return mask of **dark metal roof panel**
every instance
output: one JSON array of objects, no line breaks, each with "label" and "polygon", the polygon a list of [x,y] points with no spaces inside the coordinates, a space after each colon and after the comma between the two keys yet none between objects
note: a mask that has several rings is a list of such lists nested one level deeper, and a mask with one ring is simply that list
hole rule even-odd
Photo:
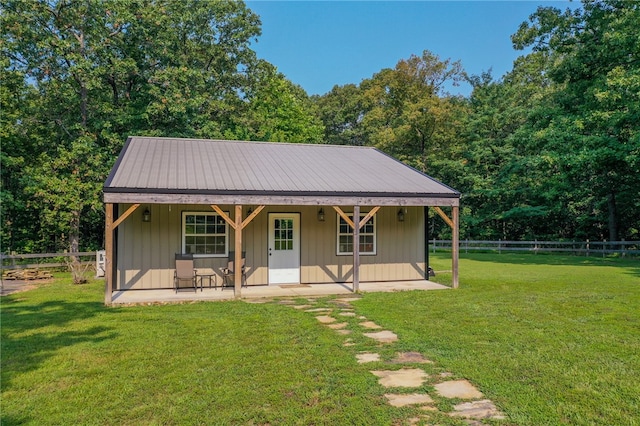
[{"label": "dark metal roof panel", "polygon": [[346,146],[212,140],[148,137],[130,137],[122,151],[105,185],[105,192],[119,192],[123,190],[153,191],[174,193],[178,191],[226,192],[302,193],[331,194],[335,193],[412,195],[427,194],[458,197],[458,192],[373,148]]}]

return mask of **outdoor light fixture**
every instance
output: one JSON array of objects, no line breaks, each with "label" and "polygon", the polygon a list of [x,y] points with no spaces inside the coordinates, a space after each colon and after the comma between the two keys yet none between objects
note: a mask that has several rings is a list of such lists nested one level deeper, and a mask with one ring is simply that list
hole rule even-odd
[{"label": "outdoor light fixture", "polygon": [[253,212],[252,206],[251,208],[250,206],[247,212],[247,216],[250,216]]},{"label": "outdoor light fixture", "polygon": [[317,214],[318,221],[323,222],[325,221],[325,214],[323,208],[320,208]]},{"label": "outdoor light fixture", "polygon": [[150,222],[151,220],[151,214],[148,208],[148,207],[144,210],[142,218],[143,222]]},{"label": "outdoor light fixture", "polygon": [[401,207],[397,214],[398,221],[400,222],[404,222],[405,218],[405,214],[403,209]]}]

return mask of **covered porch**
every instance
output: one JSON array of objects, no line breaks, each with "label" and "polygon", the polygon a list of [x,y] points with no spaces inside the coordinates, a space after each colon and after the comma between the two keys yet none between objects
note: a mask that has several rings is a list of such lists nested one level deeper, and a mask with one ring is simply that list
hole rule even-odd
[{"label": "covered porch", "polygon": [[[206,286],[196,291],[188,290],[175,291],[170,289],[122,290],[113,292],[112,304],[117,305],[154,303],[177,303],[207,301],[221,301],[238,299],[233,288],[210,288]],[[248,300],[315,297],[353,294],[353,288],[351,283],[324,283],[319,284],[282,285],[276,286],[250,286],[242,289],[241,300]],[[364,293],[373,292],[380,292],[444,290],[451,288],[440,284],[425,280],[409,281],[372,282],[360,283],[360,292]]]},{"label": "covered porch", "polygon": [[[208,300],[255,297],[300,296],[318,291],[322,294],[368,291],[366,287],[385,289],[390,282],[428,282],[428,209],[432,208],[452,228],[452,288],[458,287],[458,238],[460,193],[372,148],[361,147],[139,137],[130,137],[104,185],[106,271],[105,304],[139,302],[119,302],[140,293],[150,296],[159,290],[156,300],[186,297],[180,292],[170,297],[175,254],[188,254],[194,257],[196,269],[211,268],[218,276],[223,261],[244,266],[246,257],[248,287],[244,287],[241,268],[236,268],[231,279],[235,287],[223,291],[199,291],[187,300]],[[451,209],[449,217],[441,208]]]}]

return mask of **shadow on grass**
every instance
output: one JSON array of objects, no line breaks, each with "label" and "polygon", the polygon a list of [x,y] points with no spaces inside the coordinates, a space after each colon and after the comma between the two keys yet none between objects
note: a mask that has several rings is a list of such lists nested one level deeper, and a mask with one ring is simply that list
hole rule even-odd
[{"label": "shadow on grass", "polygon": [[99,302],[72,302],[61,300],[51,300],[40,303],[25,303],[22,299],[10,297],[3,298],[1,315],[2,387],[7,390],[12,379],[21,374],[37,369],[50,357],[55,355],[59,349],[87,342],[95,343],[114,338],[117,334],[112,328],[87,324],[81,322],[73,326],[74,321],[81,321],[109,311]]}]

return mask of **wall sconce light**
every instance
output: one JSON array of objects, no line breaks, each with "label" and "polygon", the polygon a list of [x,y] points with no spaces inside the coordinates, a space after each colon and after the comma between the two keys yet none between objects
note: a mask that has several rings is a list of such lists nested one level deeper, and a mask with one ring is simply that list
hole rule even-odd
[{"label": "wall sconce light", "polygon": [[317,214],[318,221],[323,222],[325,221],[325,214],[323,208],[320,208]]},{"label": "wall sconce light", "polygon": [[251,208],[250,206],[247,212],[247,216],[250,216],[253,212],[252,206]]},{"label": "wall sconce light", "polygon": [[151,220],[151,214],[148,207],[144,210],[142,218],[143,222],[150,222]]},{"label": "wall sconce light", "polygon": [[405,218],[405,215],[403,207],[402,209],[401,207],[397,214],[397,218],[399,222],[404,222]]}]

